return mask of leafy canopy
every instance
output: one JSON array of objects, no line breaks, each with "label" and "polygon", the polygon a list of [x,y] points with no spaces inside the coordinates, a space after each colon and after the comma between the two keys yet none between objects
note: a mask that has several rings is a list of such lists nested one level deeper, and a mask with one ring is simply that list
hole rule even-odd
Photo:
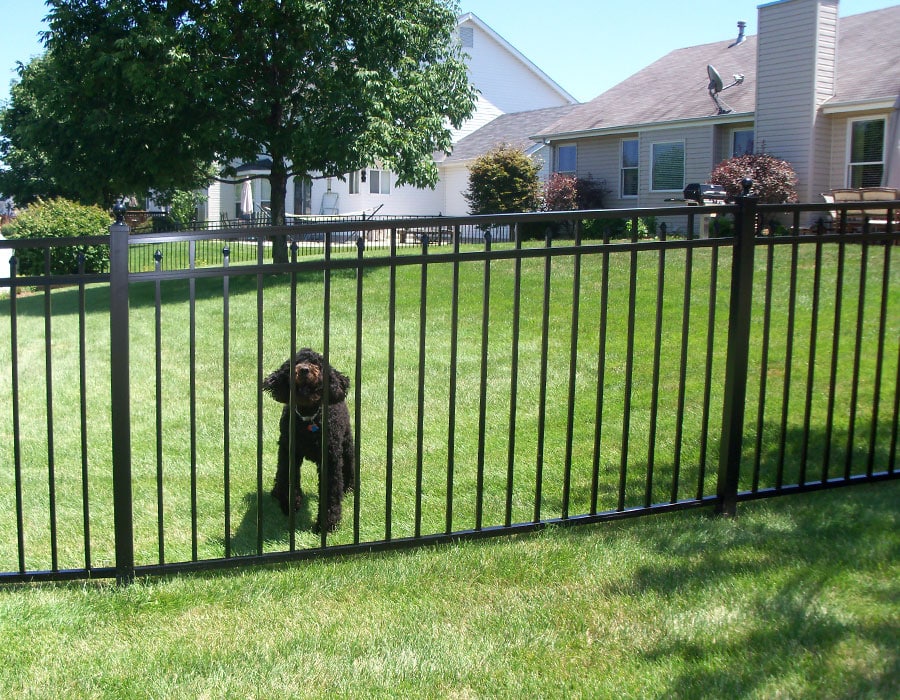
[{"label": "leafy canopy", "polygon": [[286,177],[295,172],[336,176],[376,163],[395,172],[400,183],[433,187],[438,176],[432,153],[450,150],[450,126],[457,127],[473,113],[474,98],[455,31],[456,6],[445,0],[242,0],[49,0],[49,30],[44,38],[47,54],[21,70],[9,109],[2,115],[0,156],[10,167],[3,180],[20,179],[37,194],[58,187],[89,201],[105,201],[119,193],[193,188],[208,181],[210,166],[225,163],[222,175],[233,175],[232,164],[270,158],[274,224],[282,222]]}]

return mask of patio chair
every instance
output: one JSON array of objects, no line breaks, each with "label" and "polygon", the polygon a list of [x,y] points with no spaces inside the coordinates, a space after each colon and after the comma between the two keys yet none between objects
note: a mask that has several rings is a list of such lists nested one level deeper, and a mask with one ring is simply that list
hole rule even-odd
[{"label": "patio chair", "polygon": [[[831,190],[834,203],[857,202],[861,201],[861,194],[859,189],[847,188],[836,188]],[[862,218],[863,214],[862,210],[856,209],[846,209],[846,222],[848,230],[852,229],[856,229],[862,225]],[[841,211],[837,210],[832,213],[836,227],[840,225]]]},{"label": "patio chair", "polygon": [[[898,199],[898,191],[896,188],[884,187],[870,187],[860,189],[862,201],[890,201]],[[888,222],[888,209],[880,209],[868,210],[864,213],[868,218],[868,222],[870,226],[877,226],[886,227]],[[897,208],[893,208],[894,222],[898,221],[900,213]]]}]

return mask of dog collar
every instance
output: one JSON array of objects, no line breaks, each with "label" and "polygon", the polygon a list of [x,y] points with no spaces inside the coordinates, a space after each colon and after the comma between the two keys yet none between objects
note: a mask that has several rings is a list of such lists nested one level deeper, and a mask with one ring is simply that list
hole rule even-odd
[{"label": "dog collar", "polygon": [[295,412],[298,417],[303,421],[310,424],[307,429],[309,432],[314,432],[318,431],[318,427],[315,423],[317,419],[321,414],[321,407],[320,405],[315,413],[309,416],[304,415],[300,413],[299,409],[295,408]]}]

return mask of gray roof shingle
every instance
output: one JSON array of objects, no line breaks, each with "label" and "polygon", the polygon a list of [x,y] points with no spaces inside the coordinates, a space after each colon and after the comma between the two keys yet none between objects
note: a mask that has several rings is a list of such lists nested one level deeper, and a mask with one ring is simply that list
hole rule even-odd
[{"label": "gray roof shingle", "polygon": [[507,143],[527,149],[536,145],[530,137],[558,120],[573,110],[577,105],[560,106],[521,112],[502,114],[474,132],[468,135],[455,144],[451,155],[444,160],[443,164],[466,162],[478,157],[501,143]]},{"label": "gray roof shingle", "polygon": [[[721,93],[720,97],[735,113],[755,113],[757,36],[753,35],[734,47],[731,40],[675,50],[588,102],[577,106],[544,129],[533,133],[538,136],[555,136],[606,129],[620,129],[716,115],[716,108],[708,93],[707,63],[713,65],[727,84],[732,82],[731,75],[740,73],[745,76],[744,83]],[[829,102],[846,102],[899,96],[900,90],[900,61],[897,52],[896,38],[900,32],[900,6],[840,18],[838,27],[837,93]]]}]

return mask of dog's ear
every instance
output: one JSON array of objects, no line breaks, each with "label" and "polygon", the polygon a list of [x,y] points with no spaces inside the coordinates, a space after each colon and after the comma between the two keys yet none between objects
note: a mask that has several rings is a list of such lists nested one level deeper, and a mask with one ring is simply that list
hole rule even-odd
[{"label": "dog's ear", "polygon": [[287,361],[277,370],[266,377],[262,383],[262,389],[278,402],[286,404],[290,402],[290,378],[289,374],[293,365],[290,361]]},{"label": "dog's ear", "polygon": [[332,367],[330,371],[329,396],[330,403],[338,403],[345,400],[347,394],[349,389],[350,381],[348,377]]}]

